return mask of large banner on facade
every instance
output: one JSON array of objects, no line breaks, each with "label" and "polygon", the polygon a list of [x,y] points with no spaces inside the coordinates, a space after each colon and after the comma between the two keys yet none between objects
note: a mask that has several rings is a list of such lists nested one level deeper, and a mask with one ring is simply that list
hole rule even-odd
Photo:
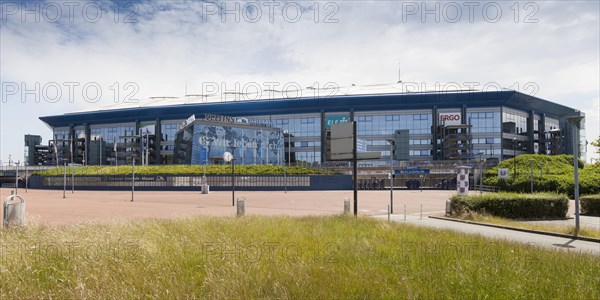
[{"label": "large banner on facade", "polygon": [[[236,164],[282,164],[284,157],[281,131],[279,129],[255,127],[238,127],[222,125],[204,124],[197,122],[192,126],[193,130],[185,130],[181,139],[183,145],[176,145],[176,151],[190,152],[191,157],[184,159],[192,164],[198,164],[202,165],[219,163],[222,158],[224,152],[232,152],[236,160]],[[192,151],[185,151],[185,140],[191,141]]]}]

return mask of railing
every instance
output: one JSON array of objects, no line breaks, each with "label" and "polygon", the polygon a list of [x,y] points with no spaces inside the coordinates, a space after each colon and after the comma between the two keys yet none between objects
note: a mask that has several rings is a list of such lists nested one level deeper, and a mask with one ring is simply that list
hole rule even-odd
[{"label": "railing", "polygon": [[498,187],[494,186],[486,185],[475,185],[470,189],[473,191],[480,191],[480,190],[484,192],[498,192]]},{"label": "railing", "polygon": [[[347,190],[352,188],[352,176],[344,175],[244,175],[235,174],[236,189],[247,190]],[[200,189],[204,179],[203,175],[135,175],[135,190],[172,190],[191,191]],[[94,176],[74,176],[73,181],[74,189],[97,190],[124,190],[131,189],[132,181],[131,175],[96,175]],[[72,185],[70,176],[32,176],[29,180],[29,187],[40,189],[62,189],[65,185],[69,187]],[[211,190],[231,190],[231,175],[207,175],[206,179]]]}]

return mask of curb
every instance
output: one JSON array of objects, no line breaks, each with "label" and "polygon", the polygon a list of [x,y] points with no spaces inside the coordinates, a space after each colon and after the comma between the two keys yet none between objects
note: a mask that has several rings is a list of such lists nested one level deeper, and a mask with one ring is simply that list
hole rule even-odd
[{"label": "curb", "polygon": [[530,229],[520,228],[508,226],[492,224],[476,222],[472,221],[456,219],[452,218],[435,216],[428,216],[429,218],[448,221],[457,222],[475,225],[511,230],[524,232],[528,233],[539,234],[558,237],[565,238],[573,239],[592,242],[600,243],[600,239],[596,238],[588,237],[576,236],[565,234],[551,232],[534,230]]}]

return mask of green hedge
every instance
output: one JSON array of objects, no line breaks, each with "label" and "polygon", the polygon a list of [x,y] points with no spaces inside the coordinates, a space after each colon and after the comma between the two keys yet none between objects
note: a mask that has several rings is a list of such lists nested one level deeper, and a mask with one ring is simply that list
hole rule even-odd
[{"label": "green hedge", "polygon": [[[167,165],[165,166],[135,166],[135,172],[139,175],[176,175],[203,174],[205,170],[204,166],[194,165]],[[122,166],[82,166],[74,168],[74,176],[101,175],[131,175],[131,165],[124,165]],[[284,167],[275,165],[240,165],[235,167],[235,173],[245,175],[280,174],[284,174]],[[332,172],[323,171],[302,167],[295,167],[287,167],[287,174],[294,175],[305,175],[309,174],[320,175],[324,175],[335,174]],[[211,165],[206,167],[206,174],[210,175],[227,174],[231,174],[231,165]],[[64,172],[63,167],[34,172],[33,175],[46,176],[62,176]],[[71,173],[70,167],[67,167],[67,174]]]},{"label": "green hedge", "polygon": [[[534,192],[550,192],[562,194],[566,194],[570,197],[573,197],[574,190],[573,155],[560,155],[556,156],[538,155],[521,155],[516,158],[516,176],[514,176],[514,159],[509,159],[504,161],[498,166],[486,172],[484,176],[484,184],[487,185],[497,186],[501,191],[518,192],[524,192],[528,193],[530,190],[530,160],[534,160],[533,167]],[[600,194],[600,164],[585,165],[579,160],[579,185],[581,194]],[[497,172],[498,168],[509,168],[509,178],[505,179],[498,179]]]},{"label": "green hedge", "polygon": [[520,194],[516,193],[495,193],[497,194],[473,195],[455,195],[451,197],[451,215],[456,216],[471,212],[483,214],[488,214],[500,217],[514,219],[547,219],[566,218],[568,209],[569,201],[566,195],[550,193]]},{"label": "green hedge", "polygon": [[597,195],[591,195],[583,196],[580,198],[581,206],[581,210],[582,214],[593,216],[599,216],[600,218],[600,194],[595,194]]}]

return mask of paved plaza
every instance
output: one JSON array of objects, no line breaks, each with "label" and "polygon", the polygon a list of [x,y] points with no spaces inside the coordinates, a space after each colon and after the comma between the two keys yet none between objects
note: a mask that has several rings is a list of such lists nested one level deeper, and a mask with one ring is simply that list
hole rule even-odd
[{"label": "paved plaza", "polygon": [[[64,199],[62,190],[28,190],[20,189],[18,193],[26,199],[27,215],[28,219],[39,223],[59,225],[113,219],[160,218],[169,218],[204,215],[209,216],[235,216],[236,208],[232,206],[232,192],[211,192],[205,195],[198,192],[161,192],[135,191],[133,203],[131,200],[131,191],[67,191]],[[258,192],[236,191],[235,198],[244,197],[246,201],[246,214],[251,215],[285,215],[296,216],[341,214],[343,210],[345,198],[353,199],[352,191],[290,191]],[[445,202],[454,191],[399,191],[394,191],[394,214],[404,214],[405,205],[407,214],[420,215],[422,210],[424,216],[444,214]],[[391,195],[389,191],[359,191],[359,215],[382,215],[386,213]],[[3,199],[10,194],[11,189],[0,189],[0,197]]]}]

